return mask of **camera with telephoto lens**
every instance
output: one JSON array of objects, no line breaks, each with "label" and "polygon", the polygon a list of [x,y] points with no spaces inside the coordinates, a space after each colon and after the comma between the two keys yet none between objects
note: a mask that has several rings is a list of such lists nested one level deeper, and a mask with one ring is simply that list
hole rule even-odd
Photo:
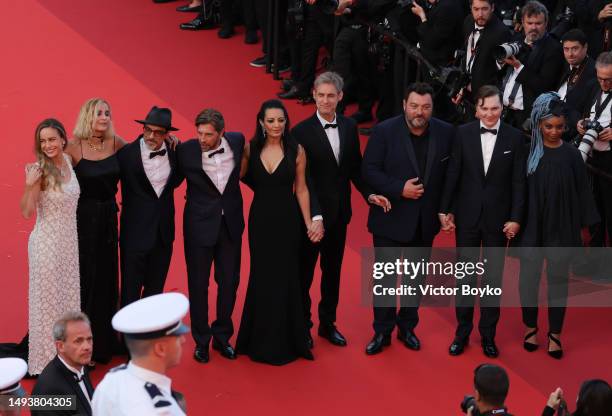
[{"label": "camera with telephoto lens", "polygon": [[499,62],[503,62],[506,59],[510,57],[515,56],[520,53],[523,48],[524,44],[519,41],[514,42],[510,42],[502,44],[495,48],[494,47],[493,54],[494,58]]},{"label": "camera with telephoto lens", "polygon": [[603,129],[603,127],[597,120],[584,119],[582,123],[585,133],[582,138],[578,144],[578,149],[581,153],[584,162],[586,161],[595,141]]},{"label": "camera with telephoto lens", "polygon": [[471,407],[472,409],[472,415],[475,416],[480,416],[480,414],[477,406],[475,397],[473,396],[466,395],[460,404],[461,411],[466,414]]}]

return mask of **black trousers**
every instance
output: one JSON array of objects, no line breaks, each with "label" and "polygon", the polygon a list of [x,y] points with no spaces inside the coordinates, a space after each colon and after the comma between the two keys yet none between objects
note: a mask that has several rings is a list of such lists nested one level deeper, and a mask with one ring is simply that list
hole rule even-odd
[{"label": "black trousers", "polygon": [[325,15],[319,12],[314,12],[315,7],[311,7],[307,10],[311,12],[306,21],[304,38],[302,44],[302,53],[300,73],[300,78],[297,82],[299,90],[304,93],[309,93],[315,78],[317,60],[319,55],[319,50],[322,46],[326,45],[329,51],[331,51],[333,42],[333,32],[334,24],[333,15]]},{"label": "black trousers", "polygon": [[[606,231],[608,239],[612,244],[612,181],[594,174],[593,177],[595,198],[602,221],[600,225],[595,227],[596,234],[592,238],[601,246],[606,246]],[[612,151],[593,151],[593,155],[590,161],[593,166],[612,175]]]},{"label": "black trousers", "polygon": [[[257,23],[262,33],[262,50],[264,54],[268,54],[267,45],[267,40],[269,35],[271,35],[268,30],[269,12],[269,8],[272,1],[270,0],[255,0],[255,12]],[[289,53],[287,43],[287,38],[285,35],[285,25],[288,7],[287,0],[278,0],[279,17],[277,22],[279,26],[279,54],[281,61],[284,59],[288,59]]]},{"label": "black trousers", "polygon": [[[482,260],[486,259],[485,273],[481,282],[496,288],[502,288],[503,273],[505,261],[505,254],[506,238],[502,230],[491,232],[484,231],[480,229],[463,230],[458,228],[456,234],[456,245],[458,249],[460,261],[478,262],[481,258],[481,246],[482,248]],[[484,339],[493,340],[496,334],[496,328],[500,315],[500,297],[495,295],[480,297],[480,318],[478,326],[480,335]],[[456,316],[458,324],[455,335],[458,339],[467,339],[471,334],[473,327],[473,321],[475,297],[470,295],[464,297],[459,290],[456,297]],[[475,274],[456,281],[458,285],[468,285],[472,287],[478,287],[478,280]]]},{"label": "black trousers", "polygon": [[[199,246],[189,242],[185,241],[185,257],[187,266],[188,284],[190,303],[191,331],[197,347],[207,346],[212,336],[222,342],[228,342],[234,332],[232,316],[239,280],[241,252],[241,240],[233,241],[230,237],[229,231],[224,218],[216,244],[211,247]],[[214,278],[217,285],[216,320],[209,326],[208,301],[208,292],[211,267],[214,262]]]},{"label": "black trousers", "polygon": [[[547,295],[548,303],[548,313],[549,331],[553,333],[561,333],[563,325],[566,309],[568,293],[569,266],[570,260],[566,257],[557,259],[547,259],[546,266],[547,281],[548,291]],[[527,327],[536,328],[538,319],[538,304],[539,288],[542,275],[543,256],[537,256],[531,259],[521,258],[521,265],[519,279],[519,289],[522,308],[522,314],[523,322]]]},{"label": "black trousers", "polygon": [[[419,322],[418,306],[420,303],[421,293],[417,286],[425,283],[426,275],[420,274],[409,281],[403,278],[401,282],[418,288],[415,296],[401,298],[399,310],[396,305],[390,306],[373,306],[374,318],[373,326],[375,333],[391,334],[396,324],[401,332],[407,333],[414,330]],[[423,240],[420,225],[412,241],[406,242],[397,241],[378,235],[373,235],[373,242],[376,262],[394,262],[398,259],[407,259],[415,262],[428,261],[431,255],[432,240]],[[397,279],[392,277],[389,279],[383,279],[383,287],[397,287]]]},{"label": "black trousers", "polygon": [[162,293],[169,269],[173,248],[172,243],[166,245],[158,238],[153,247],[147,251],[136,251],[120,248],[121,259],[120,263],[121,267],[121,307],[125,306],[144,297]]},{"label": "black trousers", "polygon": [[372,65],[369,58],[367,36],[368,32],[367,28],[364,24],[363,26],[356,28],[349,26],[342,28],[335,40],[333,54],[333,70],[341,75],[346,84],[345,89],[345,99],[341,102],[345,102],[347,93],[353,92],[354,97],[357,99],[359,111],[369,114],[371,114],[374,102],[375,88],[373,81],[374,75],[371,69]]},{"label": "black trousers", "polygon": [[322,273],[321,280],[321,298],[318,308],[319,321],[320,325],[333,324],[336,320],[336,312],[339,300],[341,268],[343,259],[346,237],[347,224],[338,222],[325,229],[325,236],[319,244],[312,244],[304,232],[302,248],[300,274],[304,312],[305,319],[309,328],[313,327],[311,308],[310,288],[312,284],[316,263],[320,254],[320,265]]}]

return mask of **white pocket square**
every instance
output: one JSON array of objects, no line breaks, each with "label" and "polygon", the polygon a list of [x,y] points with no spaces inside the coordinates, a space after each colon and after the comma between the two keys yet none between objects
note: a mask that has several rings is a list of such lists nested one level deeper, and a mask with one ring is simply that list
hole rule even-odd
[{"label": "white pocket square", "polygon": [[504,154],[508,154],[512,152],[511,150],[507,150],[509,151],[504,151]]}]

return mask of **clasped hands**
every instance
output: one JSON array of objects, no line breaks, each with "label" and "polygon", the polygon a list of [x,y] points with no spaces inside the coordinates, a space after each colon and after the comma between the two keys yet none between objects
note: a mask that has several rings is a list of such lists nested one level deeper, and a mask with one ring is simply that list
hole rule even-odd
[{"label": "clasped hands", "polygon": [[323,220],[319,219],[310,222],[307,226],[307,235],[312,243],[317,243],[321,241],[324,235],[325,229],[324,231]]},{"label": "clasped hands", "polygon": [[[449,233],[456,228],[454,215],[451,213],[438,213],[442,231]],[[513,221],[509,221],[504,224],[503,230],[502,230],[508,240],[514,239],[520,230],[520,224]]]}]

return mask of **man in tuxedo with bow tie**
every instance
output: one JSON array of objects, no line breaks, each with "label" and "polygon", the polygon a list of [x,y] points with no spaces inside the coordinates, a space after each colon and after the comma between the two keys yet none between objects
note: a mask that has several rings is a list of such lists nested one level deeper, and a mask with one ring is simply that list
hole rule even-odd
[{"label": "man in tuxedo with bow tie", "polygon": [[470,74],[470,83],[460,97],[456,97],[454,101],[457,102],[459,98],[464,98],[474,103],[473,96],[482,85],[496,85],[501,80],[499,71],[493,53],[494,48],[510,40],[511,34],[509,30],[494,13],[495,8],[493,0],[471,0],[471,14],[464,20],[463,33],[465,41],[464,47],[466,52],[464,66],[466,73]]},{"label": "man in tuxedo with bow tie", "polygon": [[92,415],[91,402],[94,391],[87,368],[92,356],[93,338],[89,321],[86,315],[80,312],[68,312],[55,322],[52,332],[58,354],[42,371],[32,391],[32,395],[67,395],[76,396],[76,410],[60,410],[32,411],[32,416],[57,416],[80,415]]},{"label": "man in tuxedo with bow tie", "polygon": [[562,40],[563,51],[566,63],[557,90],[562,100],[566,102],[568,111],[567,120],[568,131],[564,135],[564,140],[569,141],[573,139],[577,133],[576,125],[580,118],[582,109],[588,104],[589,95],[596,83],[595,61],[589,57],[587,39],[586,35],[579,29],[572,29],[563,35]]},{"label": "man in tuxedo with bow tie", "polygon": [[178,130],[171,125],[171,109],[153,106],[145,119],[135,121],[143,125],[143,132],[136,140],[122,148],[118,153],[121,176],[121,191],[122,199],[120,223],[121,282],[121,305],[124,306],[141,298],[163,292],[164,286],[171,260],[175,231],[174,218],[175,214],[174,189],[182,182],[176,168],[176,154],[169,141],[169,132]]},{"label": "man in tuxedo with bow tie", "polygon": [[[501,92],[495,86],[482,86],[476,94],[476,121],[460,126],[457,130],[443,194],[440,211],[441,220],[449,228],[456,228],[456,243],[460,257],[472,262],[478,262],[482,246],[482,258],[487,260],[484,279],[489,286],[497,288],[502,286],[506,241],[515,237],[519,233],[525,202],[525,164],[524,139],[521,132],[500,120],[502,111]],[[481,314],[479,327],[484,355],[495,358],[499,352],[494,340],[500,314],[499,297],[491,296],[481,299]],[[474,296],[456,296],[456,315],[458,324],[454,339],[449,350],[450,355],[460,355],[466,346],[473,327]],[[471,275],[456,283],[466,284],[477,287],[477,275]]]},{"label": "man in tuxedo with bow tie", "polygon": [[[186,201],[183,220],[185,256],[187,267],[192,334],[196,344],[194,359],[202,363],[209,362],[209,342],[213,340],[213,349],[218,350],[224,358],[235,359],[236,354],[229,341],[234,332],[232,317],[239,282],[242,236],[245,225],[243,215],[243,201],[240,188],[240,167],[245,144],[243,133],[225,131],[225,123],[222,113],[213,109],[204,109],[196,118],[197,138],[185,142],[178,147],[177,154],[179,167],[187,182]],[[216,320],[209,325],[208,302],[208,290],[211,266],[214,262],[215,272],[214,278],[217,285]]]},{"label": "man in tuxedo with bow tie", "polygon": [[[325,234],[318,244],[312,243],[304,231],[301,258],[301,278],[305,319],[311,329],[312,325],[310,289],[317,260],[320,254],[321,280],[321,298],[318,309],[319,319],[318,335],[338,346],[344,346],[348,343],[345,338],[335,326],[336,314],[339,298],[341,269],[346,239],[347,227],[352,215],[351,204],[351,181],[368,202],[383,204],[389,203],[383,198],[373,194],[362,178],[361,173],[361,156],[357,125],[353,120],[336,113],[337,104],[343,99],[343,80],[336,72],[325,72],[318,76],[314,83],[313,95],[317,109],[316,113],[293,128],[292,133],[306,151],[307,161],[308,184],[311,204],[311,212],[322,214],[312,217],[318,231]],[[308,334],[308,343],[312,346],[312,338]]]}]

